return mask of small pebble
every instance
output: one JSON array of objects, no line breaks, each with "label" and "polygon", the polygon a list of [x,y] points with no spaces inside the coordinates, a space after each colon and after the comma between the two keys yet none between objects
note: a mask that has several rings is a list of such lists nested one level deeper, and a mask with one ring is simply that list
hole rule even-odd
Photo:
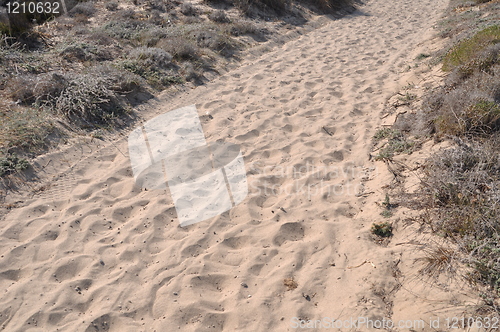
[{"label": "small pebble", "polygon": [[245,288],[248,288],[248,285],[245,283],[241,283],[241,286]]}]

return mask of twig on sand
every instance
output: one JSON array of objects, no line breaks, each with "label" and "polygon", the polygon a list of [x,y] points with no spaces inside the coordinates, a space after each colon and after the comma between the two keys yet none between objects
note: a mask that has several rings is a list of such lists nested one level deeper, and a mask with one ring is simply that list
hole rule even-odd
[{"label": "twig on sand", "polygon": [[375,268],[377,267],[370,261],[366,260],[364,262],[356,266],[351,266],[346,268],[348,269],[352,269],[360,267],[365,264],[368,263],[370,263],[374,269]]},{"label": "twig on sand", "polygon": [[372,191],[371,192],[359,193],[354,196],[358,197],[365,197],[376,192]]},{"label": "twig on sand", "polygon": [[323,126],[322,128],[329,136],[333,136],[333,134],[327,129]]}]

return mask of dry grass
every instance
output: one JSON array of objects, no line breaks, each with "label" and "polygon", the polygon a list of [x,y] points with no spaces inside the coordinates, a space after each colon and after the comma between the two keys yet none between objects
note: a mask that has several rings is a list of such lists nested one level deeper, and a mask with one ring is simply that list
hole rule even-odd
[{"label": "dry grass", "polygon": [[454,275],[456,272],[456,267],[457,263],[455,262],[456,258],[457,252],[454,248],[449,248],[445,246],[441,245],[435,246],[429,246],[423,249],[424,255],[425,256],[417,260],[423,262],[424,266],[420,269],[420,273],[434,277],[438,277],[442,274]]},{"label": "dry grass", "polygon": [[3,108],[0,112],[0,157],[7,155],[11,151],[25,151],[33,154],[43,150],[46,146],[48,137],[53,133],[55,129],[47,112],[30,108],[14,106],[10,108]]}]

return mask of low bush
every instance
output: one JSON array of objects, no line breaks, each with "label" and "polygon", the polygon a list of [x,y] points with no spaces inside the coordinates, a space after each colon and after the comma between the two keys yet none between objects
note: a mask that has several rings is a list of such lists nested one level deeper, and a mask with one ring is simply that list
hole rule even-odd
[{"label": "low bush", "polygon": [[158,42],[157,47],[161,48],[173,56],[176,60],[195,60],[199,58],[199,47],[195,43],[190,40],[180,37],[169,37]]},{"label": "low bush", "polygon": [[10,155],[0,156],[0,177],[13,173],[18,171],[27,169],[30,166],[28,161],[26,159],[20,158],[15,155]]},{"label": "low bush", "polygon": [[189,2],[184,2],[181,6],[180,10],[183,15],[190,16],[195,16],[199,14],[199,10]]},{"label": "low bush", "polygon": [[93,4],[94,3],[88,2],[81,2],[77,4],[69,11],[70,16],[82,16],[86,18],[90,18],[91,17],[96,13],[96,9]]},{"label": "low bush", "polygon": [[208,16],[209,19],[214,22],[221,23],[230,23],[231,21],[224,11],[222,10],[216,10],[218,11],[211,12]]},{"label": "low bush", "polygon": [[391,136],[387,141],[380,149],[379,154],[375,156],[375,160],[390,160],[396,155],[405,153],[410,155],[418,146],[416,142],[410,139],[404,135],[399,135],[397,136]]},{"label": "low bush", "polygon": [[152,27],[147,25],[147,23],[135,20],[128,20],[126,21],[112,21],[103,26],[103,31],[113,38],[129,40],[137,39],[140,35],[142,31]]},{"label": "low bush", "polygon": [[7,109],[3,109],[0,113],[0,151],[7,151],[14,150],[35,153],[42,150],[46,144],[46,140],[50,134],[54,132],[54,127],[47,112],[28,107],[17,107],[13,110]]},{"label": "low bush", "polygon": [[45,75],[20,77],[15,78],[9,87],[14,90],[11,93],[11,98],[19,104],[39,108],[41,107],[61,116],[65,117],[73,122],[89,127],[102,124],[108,124],[119,115],[123,113],[124,109],[117,96],[110,88],[113,84],[113,80],[109,77],[100,75],[91,72],[82,74],[74,73],[66,75],[55,73]]},{"label": "low bush", "polygon": [[97,125],[108,125],[125,111],[122,105],[113,91],[109,89],[110,83],[109,78],[97,76],[90,73],[85,74],[79,74],[70,76],[67,80],[67,84],[57,99],[47,102],[55,112],[65,117],[72,122],[78,123],[84,126],[93,127]]},{"label": "low bush", "polygon": [[500,42],[500,25],[493,25],[478,32],[470,38],[463,40],[454,46],[446,55],[443,60],[443,70],[450,71],[456,67],[461,65],[465,65],[477,57],[477,55],[490,46]]},{"label": "low bush", "polygon": [[454,241],[465,255],[464,261],[473,268],[471,280],[479,281],[496,291],[500,291],[500,266],[497,262],[500,251],[500,177],[500,158],[499,137],[495,137],[483,142],[476,142],[468,140],[459,141],[460,145],[446,150],[433,156],[426,165],[425,172],[423,195],[432,211],[432,219],[428,221],[432,228],[437,232]]},{"label": "low bush", "polygon": [[158,48],[150,47],[139,47],[133,49],[129,54],[129,59],[133,59],[141,63],[142,66],[146,67],[150,67],[167,68],[171,63],[172,59],[172,55],[162,49]]},{"label": "low bush", "polygon": [[115,11],[119,8],[119,4],[117,2],[111,1],[109,2],[107,2],[105,6],[107,10],[111,11]]},{"label": "low bush", "polygon": [[125,60],[117,63],[122,68],[132,73],[140,76],[146,80],[152,87],[156,89],[161,90],[167,86],[174,84],[178,84],[183,82],[183,80],[178,74],[176,70],[174,69],[163,70],[158,67],[148,66],[144,65],[144,63],[139,60]]},{"label": "low bush", "polygon": [[373,223],[371,228],[371,232],[375,235],[379,236],[380,237],[390,237],[393,235],[392,230],[392,225],[388,222],[384,222],[380,223]]},{"label": "low bush", "polygon": [[236,42],[232,38],[220,31],[201,30],[194,33],[194,36],[199,47],[203,48],[207,48],[211,50],[216,51],[224,56],[230,56],[232,51],[236,49]]},{"label": "low bush", "polygon": [[163,12],[167,12],[172,10],[173,9],[182,2],[178,0],[147,0],[146,3],[148,10],[157,10]]}]

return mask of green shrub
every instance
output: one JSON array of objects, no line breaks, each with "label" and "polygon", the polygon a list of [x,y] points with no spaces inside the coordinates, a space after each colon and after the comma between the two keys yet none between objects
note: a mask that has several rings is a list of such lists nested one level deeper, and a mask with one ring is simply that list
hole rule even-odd
[{"label": "green shrub", "polygon": [[385,127],[378,130],[377,131],[374,136],[374,139],[378,141],[384,139],[391,139],[398,138],[402,136],[402,133],[398,130],[394,129],[390,127]]},{"label": "green shrub", "polygon": [[171,63],[173,57],[167,52],[160,48],[142,47],[133,49],[130,53],[127,60],[119,62],[119,66],[146,79],[150,85],[157,89],[161,89],[172,84],[182,83],[182,79],[177,74]]},{"label": "green shrub", "polygon": [[25,159],[19,158],[15,155],[11,155],[9,154],[4,156],[0,156],[0,177],[19,171],[27,169],[30,166],[28,161]]},{"label": "green shrub", "polygon": [[446,55],[443,60],[443,70],[449,71],[458,66],[467,64],[477,56],[481,52],[488,47],[492,45],[500,42],[500,25],[493,25],[478,32],[472,37],[464,40],[455,45]]},{"label": "green shrub", "polygon": [[380,150],[379,154],[374,158],[377,160],[390,160],[396,155],[405,153],[410,154],[415,150],[417,146],[416,142],[402,135],[402,136],[391,137],[387,142]]},{"label": "green shrub", "polygon": [[375,235],[382,237],[389,237],[393,235],[392,231],[393,229],[392,225],[388,222],[384,222],[380,223],[373,223],[371,228],[371,232]]},{"label": "green shrub", "polygon": [[500,60],[500,43],[496,44],[488,47],[466,63],[459,66],[454,70],[454,74],[457,76],[458,80],[462,80],[470,77],[476,72],[484,72],[492,74],[492,67],[497,64]]}]

